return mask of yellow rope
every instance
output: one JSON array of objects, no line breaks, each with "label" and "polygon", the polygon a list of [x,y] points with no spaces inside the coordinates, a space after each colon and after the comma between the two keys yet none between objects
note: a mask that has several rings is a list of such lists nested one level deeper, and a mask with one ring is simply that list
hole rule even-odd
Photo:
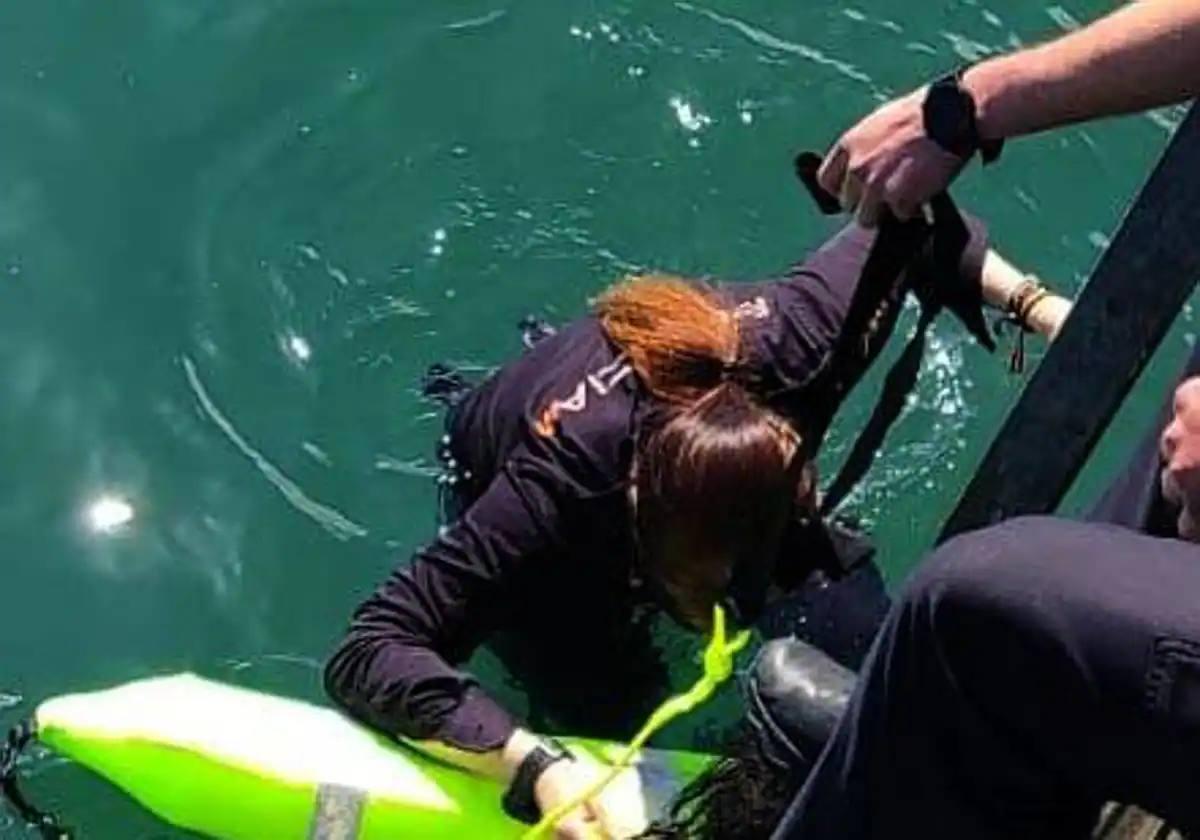
[{"label": "yellow rope", "polygon": [[670,698],[656,709],[629,745],[613,763],[607,773],[575,798],[554,808],[543,816],[539,823],[523,835],[522,840],[536,840],[546,834],[563,818],[596,796],[630,765],[643,745],[659,730],[673,720],[690,712],[710,698],[718,686],[729,678],[733,670],[733,656],[748,644],[751,632],[744,630],[727,643],[724,610],[718,605],[714,605],[714,621],[712,635],[703,655],[703,675],[688,691]]}]

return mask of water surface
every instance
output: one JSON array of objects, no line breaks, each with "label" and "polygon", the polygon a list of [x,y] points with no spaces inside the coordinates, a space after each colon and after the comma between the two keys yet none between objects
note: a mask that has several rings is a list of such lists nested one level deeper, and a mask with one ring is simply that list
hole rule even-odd
[{"label": "water surface", "polygon": [[[728,277],[766,276],[800,256],[832,229],[810,209],[789,175],[794,150],[825,147],[840,128],[878,102],[950,66],[1059,32],[1108,8],[1108,3],[834,2],[559,2],[542,4],[172,0],[109,2],[12,0],[0,9],[0,648],[0,724],[8,727],[46,696],[185,669],[300,697],[319,698],[318,669],[357,600],[433,532],[436,414],[415,389],[426,365],[446,359],[485,371],[519,351],[516,323],[526,312],[567,320],[607,281],[640,267]],[[1078,288],[1179,115],[1169,112],[1060,132],[1011,147],[999,167],[964,178],[957,197],[988,218],[1002,250],[1064,291]],[[938,323],[916,396],[849,509],[875,529],[889,576],[898,581],[924,551],[1022,385],[950,323]],[[30,761],[37,797],[61,805],[87,838],[177,837],[79,770],[45,756]],[[1128,444],[1190,338],[1190,312],[1174,331],[1153,376],[1071,503],[1081,507]],[[835,427],[823,466],[834,469],[876,391],[877,375],[858,392]],[[680,681],[691,674],[685,646],[676,640]],[[685,744],[707,718],[666,738]],[[0,815],[0,839],[26,836]]]}]

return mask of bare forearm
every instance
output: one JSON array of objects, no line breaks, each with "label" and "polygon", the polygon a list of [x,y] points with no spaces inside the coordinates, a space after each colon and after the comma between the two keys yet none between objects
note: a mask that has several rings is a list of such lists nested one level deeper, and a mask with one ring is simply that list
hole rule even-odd
[{"label": "bare forearm", "polygon": [[[989,249],[984,259],[981,280],[983,298],[987,304],[997,309],[1008,311],[1014,298],[1029,279],[1027,275],[1015,267],[995,251]],[[1071,311],[1071,301],[1052,293],[1037,297],[1025,313],[1026,325],[1034,332],[1049,340],[1054,340]]]},{"label": "bare forearm", "polygon": [[1200,94],[1200,0],[1141,0],[1124,7],[1085,28],[1038,47],[986,61],[968,71],[963,83],[976,99],[981,135],[988,139],[1009,138],[1083,120],[1136,111],[1189,99]]}]

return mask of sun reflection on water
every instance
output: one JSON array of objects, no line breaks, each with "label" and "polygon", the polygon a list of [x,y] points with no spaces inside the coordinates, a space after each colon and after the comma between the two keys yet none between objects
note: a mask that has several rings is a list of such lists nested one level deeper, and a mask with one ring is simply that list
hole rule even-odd
[{"label": "sun reflection on water", "polygon": [[116,494],[102,494],[91,501],[88,505],[85,512],[85,520],[87,525],[92,532],[105,535],[114,534],[124,529],[133,520],[135,513],[133,506],[125,499]]}]

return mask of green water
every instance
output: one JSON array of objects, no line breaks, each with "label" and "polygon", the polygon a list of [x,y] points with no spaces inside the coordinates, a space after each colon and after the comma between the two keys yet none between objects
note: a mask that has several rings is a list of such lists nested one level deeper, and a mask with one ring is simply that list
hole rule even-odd
[{"label": "green water", "polygon": [[[487,368],[517,352],[516,320],[529,311],[565,320],[608,280],[637,266],[741,277],[776,271],[831,229],[810,211],[788,173],[792,152],[820,146],[876,101],[958,62],[1049,35],[1111,6],[1098,0],[1065,4],[955,2],[742,2],[341,3],[282,0],[11,0],[0,7],[0,724],[7,727],[46,696],[184,668],[300,697],[319,698],[318,668],[357,600],[433,531],[432,445],[439,421],[413,388],[427,364],[444,358]],[[990,220],[998,246],[1061,290],[1076,290],[1178,118],[1173,112],[1066,131],[1011,147],[1001,167],[965,178],[957,196]],[[948,323],[939,325],[918,394],[851,508],[874,527],[889,575],[898,580],[925,548],[1022,385]],[[75,768],[41,755],[28,765],[38,797],[62,807],[87,838],[178,837]],[[1148,414],[1184,349],[1191,316],[1185,313],[1141,392],[1070,502],[1083,506]],[[834,468],[874,389],[869,382],[844,411],[827,450],[826,469]],[[133,519],[109,533],[88,513]],[[0,814],[0,839],[26,836]]]}]

